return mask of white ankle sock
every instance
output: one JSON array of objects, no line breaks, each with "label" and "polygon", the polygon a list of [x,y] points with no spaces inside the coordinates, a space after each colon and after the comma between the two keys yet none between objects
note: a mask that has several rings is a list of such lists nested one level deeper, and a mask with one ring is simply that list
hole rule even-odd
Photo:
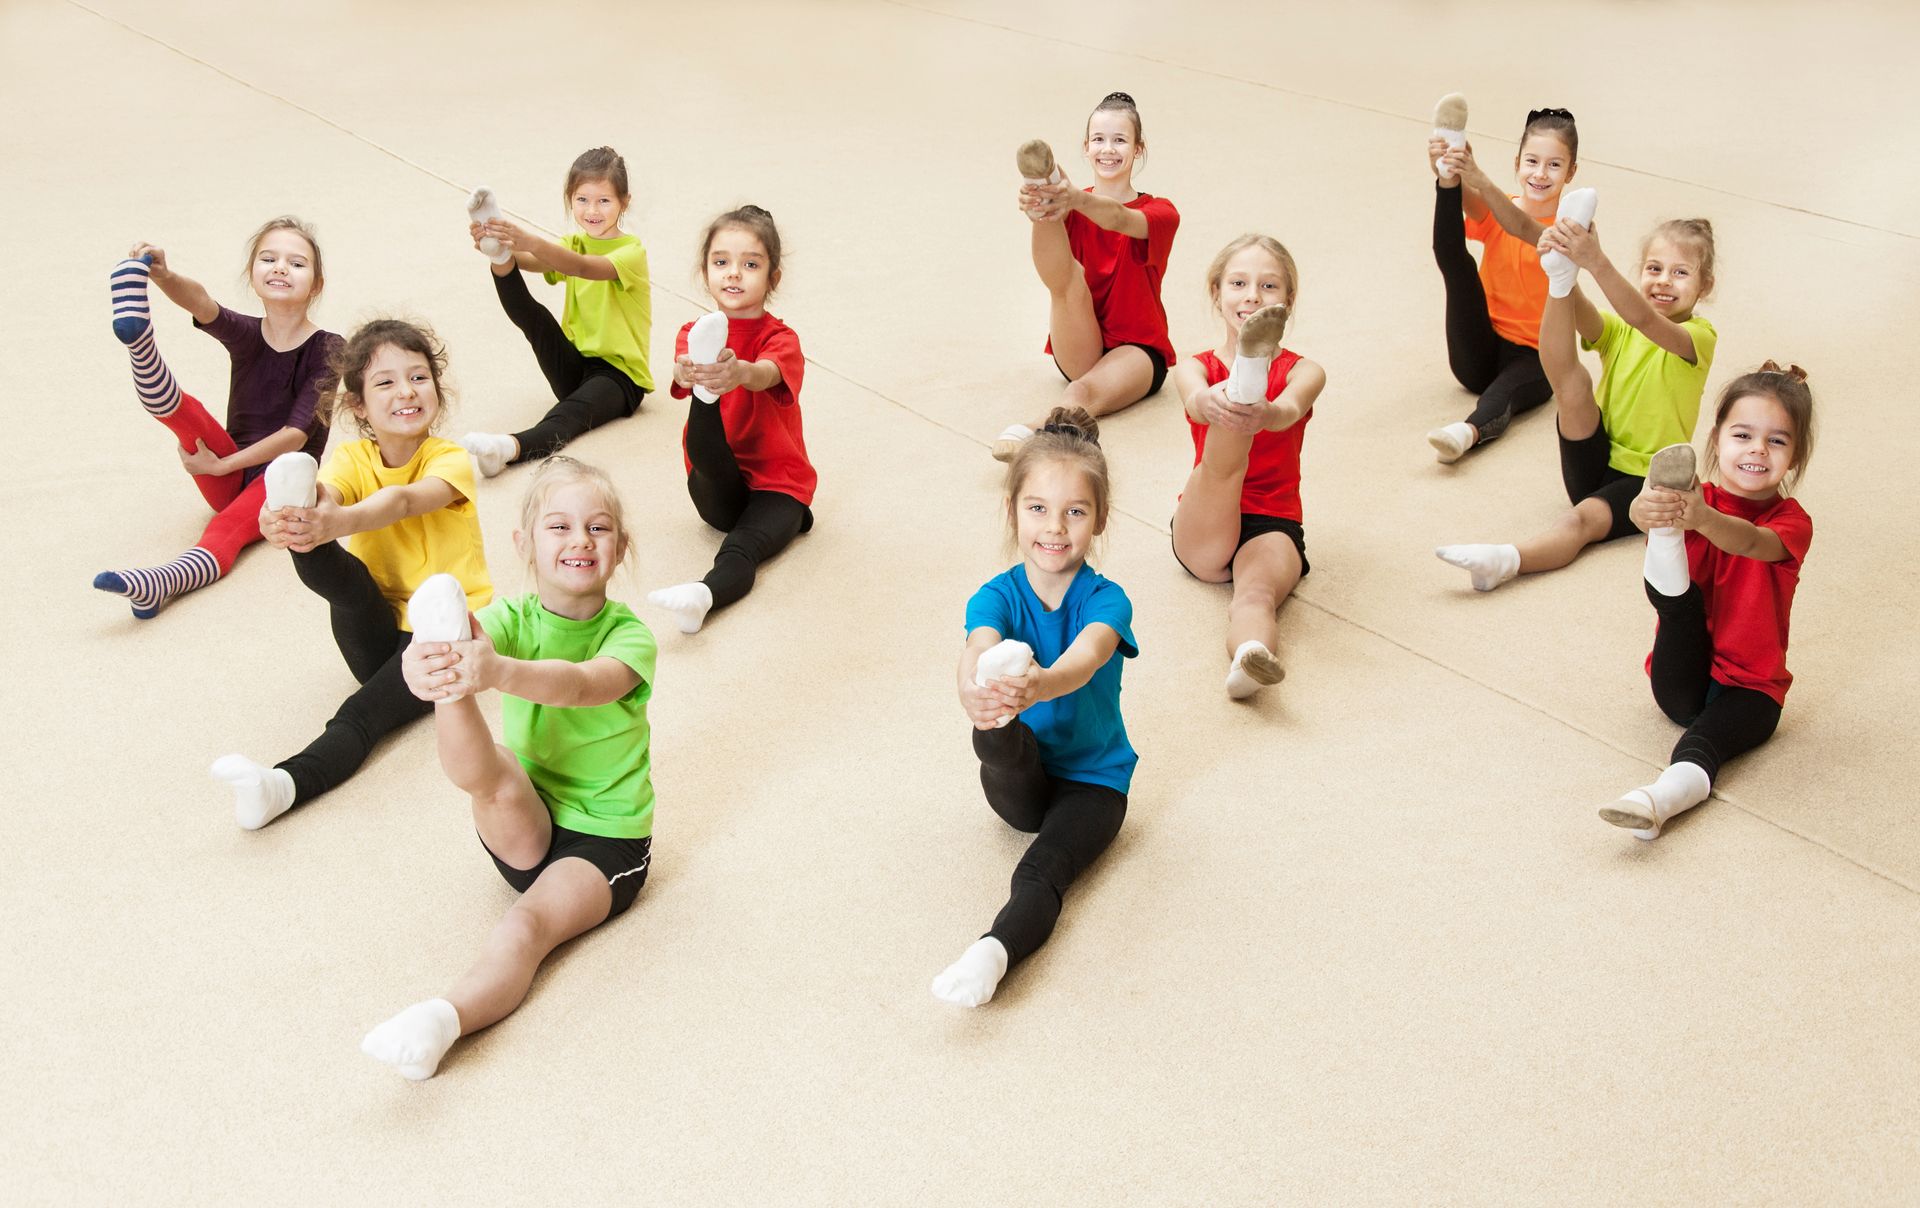
[{"label": "white ankle sock", "polygon": [[[723,312],[713,311],[703,315],[694,322],[688,334],[687,355],[695,364],[710,365],[716,362],[725,347],[729,329],[728,319]],[[715,403],[718,398],[703,387],[695,386],[692,391],[695,397],[704,403]]]},{"label": "white ankle sock", "polygon": [[[1468,105],[1463,95],[1456,93],[1449,93],[1436,104],[1433,134],[1444,139],[1450,148],[1457,149],[1464,147],[1466,142],[1465,126],[1468,120]],[[1440,183],[1445,187],[1451,188],[1458,183],[1458,178],[1441,177]]]},{"label": "white ankle sock", "polygon": [[215,779],[232,786],[235,794],[235,820],[244,829],[257,830],[287,811],[294,804],[295,787],[291,777],[284,769],[264,766],[238,754],[230,754],[216,759],[209,771]]},{"label": "white ankle sock", "polygon": [[1683,531],[1675,528],[1657,528],[1648,531],[1643,571],[1646,582],[1664,596],[1677,597],[1685,594],[1690,585],[1689,563]]},{"label": "white ankle sock", "polygon": [[472,639],[465,589],[455,575],[439,573],[428,577],[411,596],[407,610],[408,621],[416,640],[431,642],[451,642]]},{"label": "white ankle sock", "polygon": [[1225,682],[1227,694],[1234,699],[1245,699],[1255,694],[1263,687],[1279,682],[1284,676],[1284,669],[1272,652],[1262,643],[1256,640],[1250,640],[1241,644],[1234,654]]},{"label": "white ankle sock", "polygon": [[458,443],[470,453],[482,477],[490,478],[498,475],[518,452],[518,443],[511,435],[480,432],[468,432],[459,439]]},{"label": "white ankle sock", "polygon": [[[1561,252],[1550,251],[1540,256],[1540,264],[1549,281],[1550,297],[1564,298],[1572,293],[1578,278],[1578,267]],[[1597,192],[1589,187],[1564,191],[1557,210],[1557,218],[1570,220],[1585,227],[1591,227],[1597,205]]]},{"label": "white ankle sock", "polygon": [[436,998],[414,1004],[370,1031],[361,1042],[362,1053],[395,1067],[403,1076],[413,1080],[423,1080],[433,1076],[439,1063],[461,1033],[457,1011],[448,1000]]},{"label": "white ankle sock", "polygon": [[[975,684],[984,687],[990,679],[1023,673],[1033,662],[1033,650],[1027,643],[1014,639],[1005,639],[982,653],[976,663]],[[1014,714],[1008,714],[996,723],[997,728],[1003,728],[1013,720]]]},{"label": "white ankle sock", "polygon": [[[490,188],[481,185],[471,193],[467,203],[467,208],[471,221],[482,224],[495,219],[503,218],[504,214]],[[505,264],[513,258],[513,253],[490,236],[483,236],[479,242],[479,250],[497,264]]]},{"label": "white ankle sock", "polygon": [[1435,553],[1442,560],[1469,571],[1475,591],[1488,592],[1519,574],[1520,557],[1516,546],[1509,544],[1466,544],[1437,547]]},{"label": "white ankle sock", "polygon": [[307,452],[295,451],[279,455],[270,462],[264,474],[265,484],[265,506],[272,511],[286,507],[310,508],[316,505],[318,463]]},{"label": "white ankle sock", "polygon": [[934,996],[946,1002],[967,1007],[977,1007],[990,1001],[1007,970],[1008,954],[1000,941],[991,935],[975,941],[959,958],[933,979],[931,989]]},{"label": "white ankle sock", "polygon": [[1430,430],[1425,437],[1435,450],[1437,461],[1443,464],[1451,464],[1457,461],[1476,444],[1476,435],[1474,427],[1465,421],[1458,421]]},{"label": "white ankle sock", "polygon": [[683,633],[691,634],[699,632],[713,604],[712,592],[704,582],[697,581],[652,591],[647,598],[649,602],[672,613],[678,626]]},{"label": "white ankle sock", "polygon": [[[1601,811],[1601,817],[1616,825],[1628,826],[1635,837],[1644,840],[1657,838],[1666,822],[1707,799],[1711,792],[1711,782],[1704,768],[1691,762],[1681,761],[1670,765],[1652,784],[1631,790],[1614,806]],[[1649,828],[1632,828],[1631,823],[1649,816],[1655,825]],[[1643,811],[1638,807],[1643,801],[1648,808]]]},{"label": "white ankle sock", "polygon": [[1034,430],[1022,424],[1011,424],[996,438],[991,447],[991,455],[997,460],[1004,462],[1011,461],[1017,454],[1021,445],[1034,436]]}]

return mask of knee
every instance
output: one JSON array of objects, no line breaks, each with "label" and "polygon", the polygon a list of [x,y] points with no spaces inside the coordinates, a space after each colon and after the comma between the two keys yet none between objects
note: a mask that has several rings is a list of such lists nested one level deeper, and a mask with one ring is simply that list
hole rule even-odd
[{"label": "knee", "polygon": [[1280,596],[1274,583],[1255,579],[1235,580],[1235,589],[1229,606],[1231,611],[1249,611],[1268,616],[1277,611],[1280,603]]},{"label": "knee", "polygon": [[1080,407],[1092,412],[1096,405],[1096,394],[1083,378],[1069,381],[1062,394],[1061,405],[1068,407]]}]

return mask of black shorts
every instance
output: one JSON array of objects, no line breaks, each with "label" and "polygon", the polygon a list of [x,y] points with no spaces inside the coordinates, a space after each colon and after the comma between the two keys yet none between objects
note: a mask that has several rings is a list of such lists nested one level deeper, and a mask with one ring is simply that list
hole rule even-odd
[{"label": "black shorts", "polygon": [[650,862],[650,836],[633,839],[609,838],[570,830],[555,823],[552,827],[549,850],[534,868],[524,870],[513,868],[487,849],[503,879],[518,892],[525,893],[547,867],[562,858],[581,858],[592,864],[607,878],[612,894],[612,904],[607,918],[618,916],[631,906],[645,881]]},{"label": "black shorts", "polygon": [[1609,465],[1611,442],[1603,426],[1583,440],[1570,440],[1562,435],[1558,437],[1563,480],[1570,502],[1576,505],[1588,499],[1598,499],[1610,508],[1612,517],[1611,526],[1603,541],[1610,541],[1639,532],[1627,511],[1643,487],[1644,477],[1629,474]]},{"label": "black shorts", "polygon": [[[1298,521],[1288,518],[1249,513],[1242,513],[1240,534],[1235,549],[1236,553],[1254,538],[1270,533],[1284,533],[1294,544],[1301,560],[1301,579],[1305,578],[1310,571],[1310,564],[1305,550],[1303,525]],[[1182,567],[1191,577],[1192,571],[1181,562]],[[1180,561],[1176,548],[1175,553],[1176,561]]]},{"label": "black shorts", "polygon": [[[1166,357],[1159,349],[1142,343],[1128,342],[1113,347],[1132,347],[1140,349],[1148,356],[1152,365],[1152,376],[1150,386],[1141,398],[1147,398],[1159,392],[1164,384],[1168,371],[1168,363]],[[1066,372],[1055,357],[1056,368],[1061,372],[1063,379],[1071,381]],[[1108,353],[1114,349],[1107,348]]]}]

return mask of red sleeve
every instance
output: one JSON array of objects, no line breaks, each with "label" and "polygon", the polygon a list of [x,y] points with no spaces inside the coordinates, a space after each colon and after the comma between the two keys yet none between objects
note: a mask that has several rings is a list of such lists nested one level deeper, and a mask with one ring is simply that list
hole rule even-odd
[{"label": "red sleeve", "polygon": [[1766,517],[1760,527],[1768,528],[1780,538],[1788,553],[1788,561],[1797,567],[1802,561],[1810,546],[1812,535],[1812,523],[1810,517],[1796,500],[1788,499],[1770,515]]},{"label": "red sleeve", "polygon": [[783,324],[770,332],[767,338],[755,355],[754,360],[772,361],[780,371],[781,381],[765,394],[782,407],[796,405],[803,379],[805,360],[796,334]]},{"label": "red sleeve", "polygon": [[[687,353],[689,331],[694,323],[690,321],[680,329],[676,336],[674,357],[676,362],[679,357]],[[671,379],[671,371],[669,367],[670,397],[677,399],[684,399],[690,397],[690,390]]]},{"label": "red sleeve", "polygon": [[1140,209],[1148,224],[1147,245],[1147,258],[1150,263],[1160,266],[1164,269],[1170,257],[1171,246],[1180,222],[1180,216],[1171,202],[1162,197],[1152,197]]}]

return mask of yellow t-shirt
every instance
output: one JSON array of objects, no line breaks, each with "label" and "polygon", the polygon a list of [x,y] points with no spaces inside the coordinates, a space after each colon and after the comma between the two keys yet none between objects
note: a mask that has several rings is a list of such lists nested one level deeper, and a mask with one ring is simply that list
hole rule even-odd
[{"label": "yellow t-shirt", "polygon": [[576,231],[561,242],[577,254],[608,257],[616,272],[616,279],[601,281],[548,272],[543,277],[549,283],[566,282],[562,329],[580,353],[613,363],[646,392],[655,389],[649,366],[651,308],[647,252],[636,236],[626,233],[615,239],[596,239]]},{"label": "yellow t-shirt", "polygon": [[405,609],[412,592],[432,573],[453,573],[464,586],[471,611],[485,607],[493,598],[474,498],[475,489],[471,457],[460,445],[430,435],[403,467],[385,467],[375,440],[361,439],[333,448],[318,480],[339,492],[343,506],[358,503],[384,487],[411,485],[435,477],[453,487],[459,497],[448,505],[427,514],[409,517],[377,530],[353,534],[345,539],[349,551],[365,563],[404,631],[409,629]]},{"label": "yellow t-shirt", "polygon": [[1599,350],[1603,369],[1594,393],[1610,443],[1609,465],[1624,473],[1645,477],[1652,454],[1662,448],[1691,441],[1717,342],[1717,331],[1706,318],[1693,314],[1681,324],[1691,335],[1696,357],[1692,364],[1658,346],[1650,338],[1611,312],[1602,312],[1603,330],[1597,342],[1582,341],[1584,348]]}]

